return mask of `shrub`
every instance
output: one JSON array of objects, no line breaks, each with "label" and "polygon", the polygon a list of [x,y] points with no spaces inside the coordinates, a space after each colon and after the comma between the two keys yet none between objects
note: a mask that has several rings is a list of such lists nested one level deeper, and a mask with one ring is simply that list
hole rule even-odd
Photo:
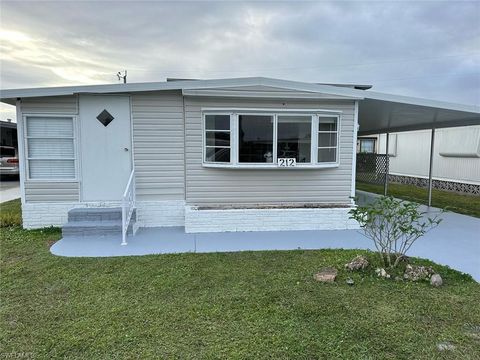
[{"label": "shrub", "polygon": [[390,268],[396,267],[403,258],[414,242],[430,230],[436,227],[442,220],[438,215],[432,218],[426,216],[426,212],[420,212],[416,203],[398,200],[392,197],[388,197],[382,196],[370,205],[358,207],[350,211],[350,218],[357,220],[361,227],[363,235],[372,240],[383,263]]}]

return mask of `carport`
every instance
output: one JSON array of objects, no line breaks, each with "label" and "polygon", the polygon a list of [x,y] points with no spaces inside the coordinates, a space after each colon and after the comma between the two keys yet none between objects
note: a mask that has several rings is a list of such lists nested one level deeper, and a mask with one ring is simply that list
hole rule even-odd
[{"label": "carport", "polygon": [[386,162],[387,166],[384,186],[385,196],[388,189],[388,163],[389,135],[393,132],[402,132],[427,129],[431,131],[428,179],[428,205],[431,206],[432,188],[433,155],[435,139],[435,130],[441,128],[480,125],[480,107],[456,104],[438,101],[364,91],[364,99],[359,102],[358,117],[359,126],[358,135],[386,134]]}]

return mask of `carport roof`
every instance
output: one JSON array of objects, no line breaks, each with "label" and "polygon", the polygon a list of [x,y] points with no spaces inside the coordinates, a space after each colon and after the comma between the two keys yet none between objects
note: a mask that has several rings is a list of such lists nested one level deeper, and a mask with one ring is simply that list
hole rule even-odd
[{"label": "carport roof", "polygon": [[[20,89],[0,90],[0,101],[14,105],[17,98],[60,96],[78,94],[104,94],[170,90],[180,90],[191,95],[201,95],[201,90],[217,90],[257,86],[269,88],[284,89],[309,95],[314,98],[316,94],[325,94],[346,99],[359,100],[359,134],[364,135],[384,132],[388,131],[392,132],[447,127],[474,125],[480,125],[480,106],[464,105],[432,100],[394,95],[363,90],[335,85],[319,84],[258,77],[241,78],[206,80],[187,80],[145,83],[136,83],[59,87]],[[224,92],[220,91],[215,95],[210,91],[207,96],[245,96],[248,92]],[[294,93],[273,92],[267,98],[287,98]]]}]

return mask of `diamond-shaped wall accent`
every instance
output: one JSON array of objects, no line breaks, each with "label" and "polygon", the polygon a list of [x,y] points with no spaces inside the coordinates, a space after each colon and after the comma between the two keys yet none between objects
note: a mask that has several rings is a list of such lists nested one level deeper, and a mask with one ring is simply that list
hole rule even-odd
[{"label": "diamond-shaped wall accent", "polygon": [[97,117],[98,120],[106,127],[114,118],[108,111],[104,109]]}]

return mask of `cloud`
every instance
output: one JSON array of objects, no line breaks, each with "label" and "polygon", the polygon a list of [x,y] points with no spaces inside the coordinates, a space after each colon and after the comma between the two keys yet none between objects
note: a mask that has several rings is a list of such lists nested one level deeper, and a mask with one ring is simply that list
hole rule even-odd
[{"label": "cloud", "polygon": [[218,78],[244,76],[265,76],[316,82],[357,82],[374,84],[374,90],[466,103],[480,103],[480,2],[474,2],[280,2],[130,2],[126,1],[66,2],[18,2],[2,1],[0,20],[0,86],[4,88],[105,83],[116,82],[115,72],[128,68],[128,82],[161,81],[168,77]]}]

